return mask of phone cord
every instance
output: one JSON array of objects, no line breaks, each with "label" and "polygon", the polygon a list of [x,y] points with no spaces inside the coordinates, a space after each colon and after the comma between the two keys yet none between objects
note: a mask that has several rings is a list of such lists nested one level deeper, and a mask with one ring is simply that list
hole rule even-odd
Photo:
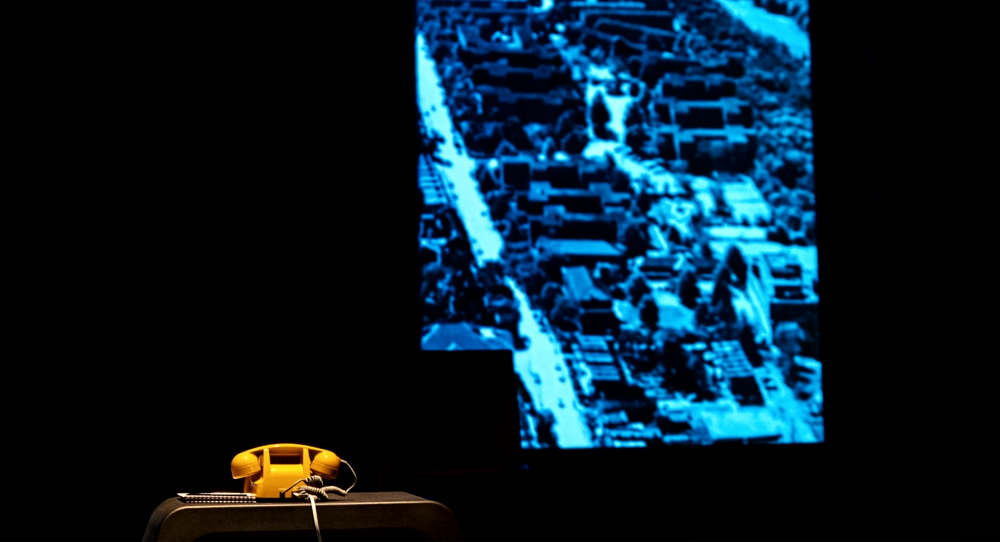
[{"label": "phone cord", "polygon": [[305,497],[309,499],[311,506],[318,542],[322,542],[315,503],[317,497],[325,501],[332,500],[326,491],[330,491],[344,497],[357,484],[357,475],[351,466],[345,461],[340,461],[350,469],[354,478],[354,482],[346,490],[336,486],[323,486],[323,478],[319,476],[314,476],[298,481],[307,483],[292,494],[301,498]]}]

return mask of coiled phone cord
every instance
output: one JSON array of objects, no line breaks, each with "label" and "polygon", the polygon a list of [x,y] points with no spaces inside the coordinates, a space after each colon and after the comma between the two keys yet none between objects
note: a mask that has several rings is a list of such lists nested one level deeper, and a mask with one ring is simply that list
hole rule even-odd
[{"label": "coiled phone cord", "polygon": [[283,494],[299,483],[304,482],[306,485],[300,487],[292,495],[302,498],[308,498],[311,505],[314,523],[318,541],[322,542],[315,503],[317,497],[324,501],[328,501],[332,499],[327,492],[329,491],[341,496],[345,496],[357,484],[357,477],[356,473],[350,465],[346,461],[342,460],[340,462],[347,466],[354,477],[354,482],[346,490],[336,486],[323,486],[323,478],[315,475],[308,478],[299,480],[294,483],[286,490],[282,492]]}]

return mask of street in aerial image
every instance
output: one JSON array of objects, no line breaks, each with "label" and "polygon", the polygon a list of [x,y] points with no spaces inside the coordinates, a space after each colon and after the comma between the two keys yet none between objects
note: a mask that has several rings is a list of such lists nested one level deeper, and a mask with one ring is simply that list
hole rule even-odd
[{"label": "street in aerial image", "polygon": [[819,289],[813,159],[808,0],[534,0],[418,0],[415,62],[422,147],[417,179],[424,199],[420,230],[424,350],[512,350],[518,375],[522,448],[613,448],[730,443],[812,443],[824,441],[823,393],[818,324]]}]

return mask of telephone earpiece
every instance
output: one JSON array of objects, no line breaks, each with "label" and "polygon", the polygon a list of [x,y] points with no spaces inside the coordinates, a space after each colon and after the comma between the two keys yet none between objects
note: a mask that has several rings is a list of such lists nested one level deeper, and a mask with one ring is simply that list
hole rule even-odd
[{"label": "telephone earpiece", "polygon": [[313,474],[321,477],[325,479],[336,479],[338,475],[341,461],[340,458],[331,452],[323,452],[314,455],[310,468]]},{"label": "telephone earpiece", "polygon": [[232,477],[235,479],[240,479],[252,476],[261,472],[262,468],[260,464],[260,458],[248,451],[240,454],[235,457],[231,464]]}]

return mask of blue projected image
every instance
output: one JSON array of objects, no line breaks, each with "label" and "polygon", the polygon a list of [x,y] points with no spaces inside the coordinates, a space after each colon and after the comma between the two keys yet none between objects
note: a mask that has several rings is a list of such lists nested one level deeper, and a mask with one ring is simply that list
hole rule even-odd
[{"label": "blue projected image", "polygon": [[610,448],[723,443],[810,443],[824,440],[822,377],[819,343],[808,0],[646,0],[642,1],[486,0],[418,0],[416,73],[423,145],[418,177],[424,200],[420,238],[423,267],[423,350],[513,350],[519,381],[523,448]]}]

